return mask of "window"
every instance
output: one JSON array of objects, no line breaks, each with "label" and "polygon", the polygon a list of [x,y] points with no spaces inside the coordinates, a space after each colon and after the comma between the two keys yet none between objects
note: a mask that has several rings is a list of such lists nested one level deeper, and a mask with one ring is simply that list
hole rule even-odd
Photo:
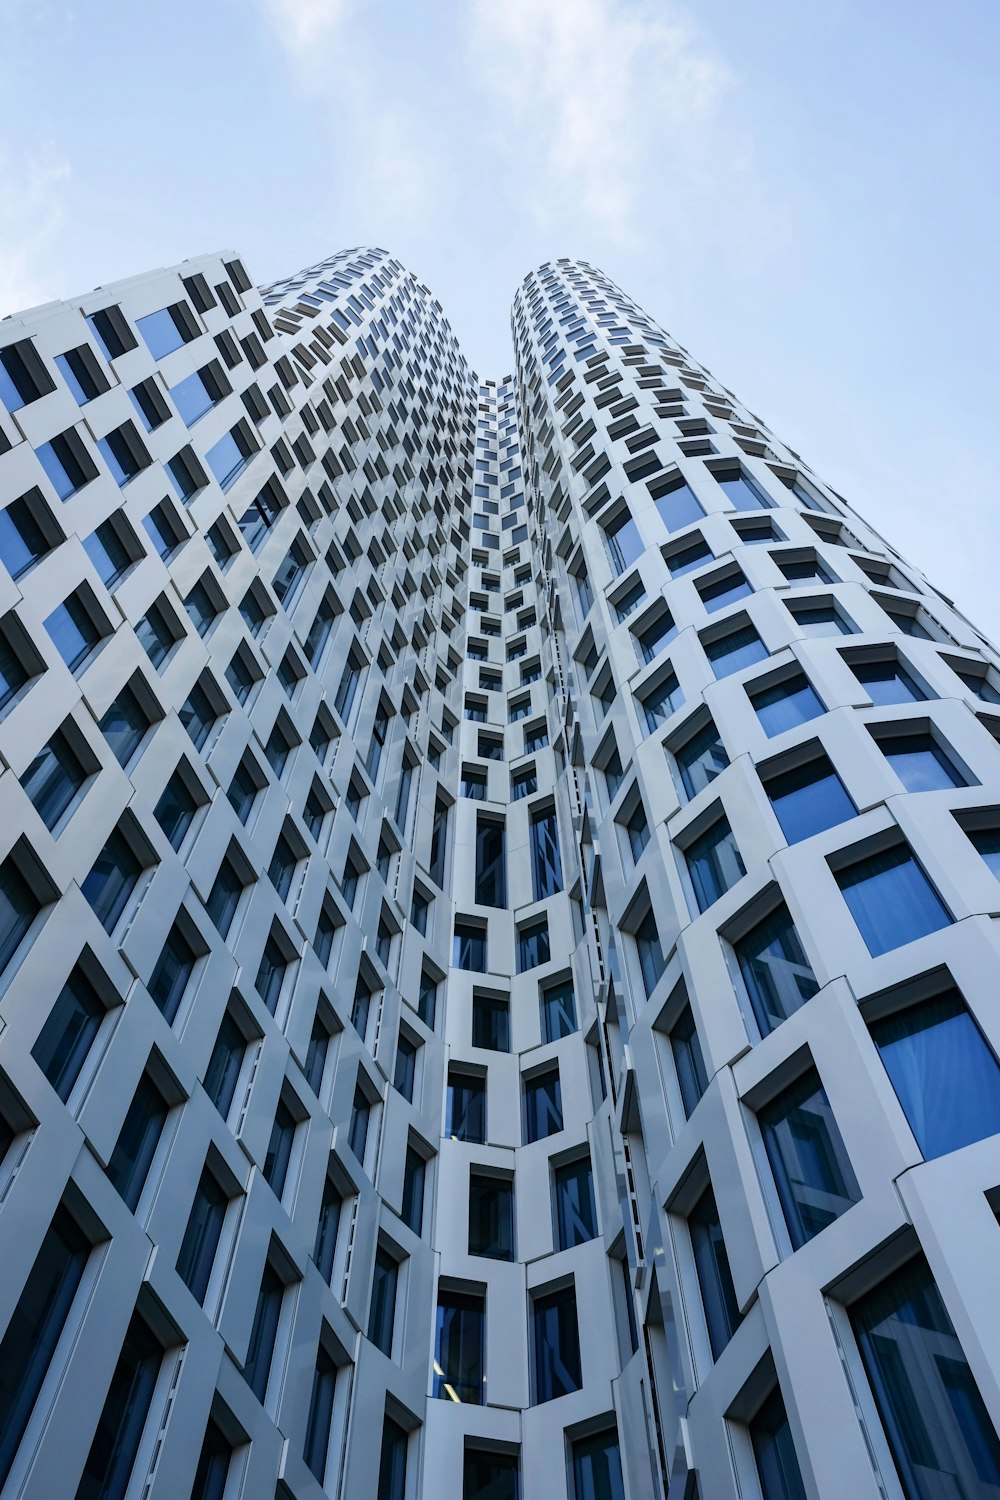
[{"label": "window", "polygon": [[674,531],[703,518],[705,513],[688,484],[678,475],[670,480],[653,482],[649,486],[657,511],[667,530]]},{"label": "window", "polygon": [[931,1160],[1000,1131],[1000,1066],[958,991],[954,989],[871,1022],[870,1031],[901,1106],[924,1157]]},{"label": "window", "polygon": [[507,902],[505,846],[505,830],[503,822],[479,816],[476,826],[475,865],[475,899],[477,904],[500,908],[505,907]]},{"label": "window", "polygon": [[349,654],[347,663],[343,671],[334,701],[334,706],[342,720],[346,723],[350,716],[360,680],[361,670],[353,656]]},{"label": "window", "polygon": [[401,1032],[398,1038],[394,1070],[393,1085],[403,1097],[412,1103],[416,1071],[418,1045]]},{"label": "window", "polygon": [[613,1428],[577,1439],[572,1445],[572,1459],[574,1500],[625,1500],[625,1493],[619,1441],[617,1430]]},{"label": "window", "polygon": [[559,1070],[557,1065],[524,1079],[524,1132],[525,1144],[545,1139],[563,1129],[563,1118]]},{"label": "window", "polygon": [[758,1120],[788,1231],[794,1250],[802,1246],[861,1198],[858,1186],[827,1096],[815,1069],[810,1069],[758,1112]]},{"label": "window", "polygon": [[151,459],[132,422],[128,421],[110,432],[104,438],[98,439],[97,446],[112,476],[119,487],[123,487],[145,468],[149,467]]},{"label": "window", "polygon": [[129,1209],[135,1212],[167,1117],[169,1107],[160,1089],[147,1072],[141,1078],[124,1120],[107,1168],[107,1175]]},{"label": "window", "polygon": [[685,1004],[669,1034],[669,1039],[682,1101],[686,1117],[690,1117],[708,1086],[708,1079],[699,1038],[690,1002]]},{"label": "window", "polygon": [[399,1267],[397,1261],[380,1245],[376,1249],[367,1337],[387,1357],[392,1358],[392,1352]]},{"label": "window", "polygon": [[0,558],[13,580],[18,578],[62,540],[51,521],[38,490],[31,490],[25,495],[13,500],[6,508],[0,511]]},{"label": "window", "polygon": [[643,544],[636,524],[629,511],[625,510],[611,521],[603,525],[606,549],[614,572],[618,575],[622,575],[643,552]]},{"label": "window", "polygon": [[203,580],[198,580],[194,585],[184,600],[186,610],[199,636],[203,637],[207,635],[219,611],[210,591]]},{"label": "window", "polygon": [[582,1377],[575,1285],[571,1285],[548,1294],[533,1296],[532,1303],[533,1362],[533,1402],[537,1405],[581,1389]]},{"label": "window", "polygon": [[112,832],[81,887],[82,894],[90,903],[98,920],[108,934],[113,931],[122,915],[142,873],[143,864],[124,828],[120,826]]},{"label": "window", "polygon": [[810,720],[825,712],[824,706],[803,673],[796,673],[772,685],[757,689],[748,683],[747,690],[751,703],[766,734],[772,737]]},{"label": "window", "polygon": [[487,936],[485,926],[456,918],[453,941],[453,963],[456,968],[478,972],[487,972]]},{"label": "window", "polygon": [[169,932],[148,984],[149,994],[169,1025],[173,1023],[197,961],[197,954],[180,924],[175,922]]},{"label": "window", "polygon": [[124,521],[113,518],[101,523],[84,542],[84,548],[106,588],[112,589],[143,554],[131,530]]},{"label": "window", "polygon": [[514,1260],[514,1185],[510,1178],[473,1170],[470,1174],[469,1193],[469,1254],[505,1261]]},{"label": "window", "polygon": [[158,601],[154,601],[149,607],[144,617],[138,621],[135,627],[136,638],[145,651],[153,667],[158,671],[168,659],[183,633],[171,615]]},{"label": "window", "polygon": [[781,904],[734,944],[735,953],[755,1018],[762,1035],[766,1035],[792,1014],[816,993],[819,987],[802,947],[798,934],[786,907]]},{"label": "window", "polygon": [[510,1052],[510,1007],[508,999],[474,992],[472,1006],[472,1046],[503,1052]]},{"label": "window", "polygon": [[[23,642],[19,629],[17,635],[17,646],[12,638],[13,632],[0,627],[0,710],[7,708],[14,700],[21,690],[40,669],[34,665],[34,658],[28,654],[27,641]],[[32,661],[28,666],[25,661]]]},{"label": "window", "polygon": [[206,902],[206,910],[223,938],[228,935],[244,888],[243,882],[228,852],[223,860]]},{"label": "window", "polygon": [[[640,622],[633,632],[637,652],[643,663],[651,663],[664,647],[677,633],[672,616],[661,606],[651,620],[647,615],[645,623]],[[614,691],[613,681],[610,685],[612,696]]]},{"label": "window", "polygon": [[753,626],[748,623],[736,629],[703,643],[717,679],[722,679],[767,657],[768,653],[764,643]]},{"label": "window", "polygon": [[149,377],[127,391],[130,400],[146,431],[151,432],[168,420],[170,415],[165,399],[161,395],[154,378]]},{"label": "window", "polygon": [[224,1500],[224,1494],[228,1478],[233,1448],[215,1421],[209,1418],[200,1454],[190,1500]]},{"label": "window", "polygon": [[428,867],[428,873],[430,877],[439,888],[444,889],[445,866],[447,849],[447,840],[449,805],[438,796],[435,802]]},{"label": "window", "polygon": [[652,994],[665,969],[666,965],[655,918],[651,907],[647,907],[643,916],[634,930],[634,934],[642,979],[647,998]]},{"label": "window", "polygon": [[80,592],[72,594],[45,619],[44,624],[59,654],[70,670],[74,672],[85,664],[100,642],[105,633],[98,621],[92,613]]},{"label": "window", "polygon": [[263,1404],[266,1393],[276,1341],[285,1286],[276,1270],[268,1260],[265,1264],[254,1314],[246,1360],[243,1369],[244,1378],[257,1400]]},{"label": "window", "polygon": [[933,1500],[949,1487],[956,1494],[983,1495],[1000,1484],[1000,1444],[943,1300],[924,1258],[920,1255],[856,1303],[849,1312],[869,1382],[904,1492],[915,1500]]},{"label": "window", "polygon": [[224,1015],[204,1076],[203,1085],[206,1093],[223,1118],[227,1118],[232,1104],[247,1048],[247,1039],[231,1012],[227,1011]]},{"label": "window", "polygon": [[181,301],[140,318],[136,319],[136,326],[154,359],[161,359],[197,336],[198,330],[187,304]]},{"label": "window", "polygon": [[262,778],[248,757],[244,756],[238,764],[226,793],[229,801],[241,823],[246,825],[251,811],[262,787]]},{"label": "window", "polygon": [[144,519],[143,524],[154,545],[157,553],[163,560],[167,560],[187,538],[187,533],[176,518],[173,508],[167,501],[162,501],[154,507]]},{"label": "window", "polygon": [[953,788],[967,784],[950,759],[931,734],[925,732],[912,734],[878,734],[875,739],[887,761],[907,791],[912,793]]},{"label": "window", "polygon": [[952,919],[921,868],[905,845],[898,845],[836,871],[836,878],[842,894],[872,956],[877,956],[950,924]]},{"label": "window", "polygon": [[714,723],[710,721],[675,750],[674,755],[683,788],[687,798],[691,799],[713,781],[729,764],[729,758]]},{"label": "window", "polygon": [[58,498],[65,502],[97,476],[98,471],[78,432],[71,428],[53,438],[36,449],[36,455]]},{"label": "window", "polygon": [[926,696],[909,673],[896,658],[892,657],[868,661],[848,661],[849,666],[876,706],[890,705],[924,700]]},{"label": "window", "polygon": [[179,1276],[199,1304],[203,1306],[221,1237],[228,1203],[227,1195],[214,1174],[206,1166],[200,1177],[179,1252],[176,1268]]},{"label": "window", "polygon": [[141,1441],[163,1357],[163,1347],[139,1312],[134,1312],[128,1327],[76,1494],[78,1500],[124,1500]]},{"label": "window", "polygon": [[528,923],[516,929],[517,951],[517,971],[522,972],[549,962],[551,956],[548,924],[545,918]]},{"label": "window", "polygon": [[[131,683],[126,683],[99,722],[99,726],[104,734],[115,757],[122,766],[127,766],[138,750],[151,726],[151,719]],[[0,681],[2,681],[2,662],[0,662]],[[141,677],[134,680],[141,682]]]},{"label": "window", "polygon": [[576,1032],[577,1022],[574,992],[571,980],[567,979],[543,988],[540,995],[541,1009],[542,1037],[544,1042],[551,1043]]},{"label": "window", "polygon": [[59,729],[29,765],[21,778],[22,787],[42,821],[49,830],[54,830],[65,813],[76,799],[90,777],[64,729]]},{"label": "window", "polygon": [[404,1429],[386,1414],[383,1422],[378,1487],[376,1500],[405,1500],[408,1438]]},{"label": "window", "polygon": [[748,1426],[749,1433],[762,1494],[764,1500],[806,1500],[806,1492],[802,1481],[786,1411],[779,1389],[776,1385]]},{"label": "window", "polygon": [[304,1075],[314,1093],[319,1096],[325,1070],[331,1037],[330,1031],[326,1023],[317,1010],[311,1030],[303,1070]]},{"label": "window", "polygon": [[278,1102],[263,1166],[263,1175],[276,1197],[280,1200],[287,1178],[296,1128],[295,1118],[284,1099],[280,1098]]},{"label": "window", "polygon": [[856,810],[826,755],[819,755],[791,769],[769,777],[763,783],[783,834],[790,845],[856,816]]},{"label": "window", "polygon": [[0,400],[11,413],[53,391],[55,387],[31,341],[24,340],[0,350]]},{"label": "window", "polygon": [[516,1455],[485,1450],[481,1451],[466,1446],[464,1451],[462,1500],[520,1500],[520,1482],[519,1463]]},{"label": "window", "polygon": [[400,1215],[403,1221],[418,1237],[422,1230],[426,1169],[425,1158],[409,1144],[405,1153],[403,1185]]},{"label": "window", "polygon": [[92,1246],[66,1208],[60,1204],[51,1220],[0,1344],[0,1486],[5,1482],[28,1424],[81,1281]]},{"label": "window", "polygon": [[105,1007],[96,990],[81,968],[77,966],[71,973],[58,995],[32,1049],[32,1057],[61,1100],[66,1102],[82,1069],[105,1015]]},{"label": "window", "polygon": [[203,749],[220,712],[204,684],[205,680],[204,675],[193,686],[187,699],[178,711],[178,718],[190,736],[197,750]]},{"label": "window", "polygon": [[747,872],[728,821],[722,816],[686,848],[686,860],[699,912],[704,912]]},{"label": "window", "polygon": [[511,801],[517,801],[536,792],[538,787],[536,769],[534,765],[530,765],[517,772],[512,773],[511,780]]},{"label": "window", "polygon": [[714,470],[713,476],[736,510],[741,511],[757,510],[771,508],[773,502],[739,465],[732,469]]},{"label": "window", "polygon": [[439,1285],[436,1321],[433,1397],[469,1404],[483,1404],[485,1376],[485,1299],[483,1295],[442,1289]]},{"label": "window", "polygon": [[969,831],[968,836],[973,845],[995,877],[1000,881],[1000,828],[996,827]]},{"label": "window", "polygon": [[472,800],[486,800],[487,794],[487,775],[473,768],[464,767],[461,790],[463,796]]},{"label": "window", "polygon": [[704,1191],[689,1214],[688,1221],[695,1264],[713,1359],[717,1360],[740,1324],[741,1318],[714,1193],[710,1184]]},{"label": "window", "polygon": [[747,596],[754,591],[741,571],[732,570],[720,576],[716,576],[697,585],[698,593],[707,612],[715,612]]},{"label": "window", "polygon": [[653,733],[684,701],[676,677],[671,671],[654,686],[643,693],[639,700],[645,719],[648,732]]},{"label": "window", "polygon": [[418,995],[417,1014],[432,1032],[435,1027],[437,1001],[438,981],[425,970],[422,970]]},{"label": "window", "polygon": [[278,935],[279,929],[275,928],[268,935],[255,980],[255,988],[271,1015],[276,1015],[278,1005],[286,974],[291,962]]},{"label": "window", "polygon": [[598,1231],[595,1193],[590,1155],[555,1168],[553,1176],[558,1249],[566,1250],[596,1238]]},{"label": "window", "polygon": [[311,1390],[303,1455],[306,1465],[320,1484],[324,1483],[332,1421],[337,1370],[335,1363],[321,1343],[318,1349]]},{"label": "window", "polygon": [[219,367],[214,361],[182,379],[170,389],[170,395],[179,414],[187,427],[193,426],[199,418],[221,401],[230,389],[223,381]]},{"label": "window", "polygon": [[710,560],[714,560],[714,553],[699,535],[697,539],[669,551],[665,548],[665,559],[672,577],[677,578],[697,569]]},{"label": "window", "polygon": [[445,1135],[451,1139],[483,1144],[486,1139],[486,1075],[468,1073],[453,1066],[448,1069]]},{"label": "window", "polygon": [[563,886],[556,814],[553,807],[532,812],[530,823],[530,843],[534,900],[538,901],[553,895],[562,890]]},{"label": "window", "polygon": [[328,1176],[324,1183],[313,1256],[314,1261],[324,1281],[330,1284],[333,1273],[339,1227],[344,1198]]},{"label": "window", "polygon": [[854,633],[855,627],[834,603],[818,603],[813,605],[797,604],[787,605],[791,617],[803,635],[810,637],[826,637]]}]

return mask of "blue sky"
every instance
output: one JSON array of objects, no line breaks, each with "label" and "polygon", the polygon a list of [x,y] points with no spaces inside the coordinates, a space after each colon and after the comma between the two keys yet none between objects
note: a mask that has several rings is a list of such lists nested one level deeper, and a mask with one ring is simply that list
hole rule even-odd
[{"label": "blue sky", "polygon": [[1000,637],[997,417],[1000,7],[995,0],[963,0],[945,9],[927,0],[720,0],[694,5],[664,0],[74,0],[5,0],[0,99],[0,314],[220,247],[240,250],[254,279],[276,278],[345,245],[379,243],[395,251],[438,295],[472,361],[487,375],[509,368],[508,306],[525,271],[553,255],[578,255],[601,265],[995,638]]}]

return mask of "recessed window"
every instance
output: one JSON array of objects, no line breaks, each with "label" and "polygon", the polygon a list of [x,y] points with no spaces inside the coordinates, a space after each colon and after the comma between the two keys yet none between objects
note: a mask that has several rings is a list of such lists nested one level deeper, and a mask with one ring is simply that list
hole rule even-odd
[{"label": "recessed window", "polygon": [[958,991],[954,989],[874,1021],[869,1028],[891,1082],[922,1153],[929,1160],[1000,1132],[1000,1066]]},{"label": "recessed window", "polygon": [[179,1276],[200,1305],[204,1303],[221,1237],[228,1204],[228,1195],[213,1172],[206,1166],[200,1177],[180,1248],[176,1268]]},{"label": "recessed window", "polygon": [[741,465],[730,468],[718,468],[710,471],[722,490],[737,511],[748,511],[766,509],[773,507],[773,502],[755,480],[751,479]]},{"label": "recessed window", "polygon": [[899,845],[836,871],[836,879],[853,918],[872,956],[877,956],[949,925],[952,919],[921,868],[905,845]]},{"label": "recessed window", "polygon": [[548,924],[545,918],[523,924],[516,929],[517,972],[522,972],[549,962],[551,955]]},{"label": "recessed window", "polygon": [[54,830],[64,815],[80,794],[90,777],[91,772],[86,768],[70,737],[76,738],[71,721],[66,721],[71,730],[59,729],[31,762],[21,778],[22,787],[48,830]]},{"label": "recessed window", "polygon": [[487,936],[485,926],[456,919],[454,930],[453,947],[453,963],[456,968],[486,973],[487,963]]},{"label": "recessed window", "polygon": [[543,987],[540,995],[542,1031],[543,1042],[551,1043],[576,1032],[577,1022],[575,1000],[572,982],[567,979],[557,983]]},{"label": "recessed window", "polygon": [[714,560],[715,554],[699,535],[697,540],[670,550],[664,549],[665,560],[672,577],[677,578],[697,569]]},{"label": "recessed window", "polygon": [[634,930],[634,936],[644,989],[648,998],[652,994],[665,970],[666,964],[658,929],[652,908],[648,906]]},{"label": "recessed window", "polygon": [[9,412],[14,412],[32,403],[56,388],[30,340],[23,340],[0,350],[0,399]]},{"label": "recessed window", "polygon": [[553,1185],[558,1249],[566,1250],[596,1238],[598,1231],[596,1199],[590,1155],[554,1168]]},{"label": "recessed window", "polygon": [[681,706],[684,700],[675,674],[671,671],[667,673],[654,685],[646,690],[639,696],[638,701],[642,709],[648,733],[653,733],[673,713]]},{"label": "recessed window", "polygon": [[148,984],[150,996],[168,1024],[173,1024],[194,969],[198,956],[182,924],[175,921],[169,932]]},{"label": "recessed window", "polygon": [[524,1079],[524,1104],[525,1144],[541,1140],[564,1129],[559,1070],[557,1066]]},{"label": "recessed window", "polygon": [[386,1414],[383,1419],[377,1500],[405,1500],[406,1488],[408,1438],[405,1430]]},{"label": "recessed window", "polygon": [[717,636],[702,643],[717,679],[722,679],[767,657],[768,653],[764,643],[753,626],[748,623],[721,636]]},{"label": "recessed window", "polygon": [[650,482],[649,490],[661,520],[668,531],[675,531],[704,518],[705,512],[689,486],[680,474]]},{"label": "recessed window", "polygon": [[485,1369],[485,1297],[479,1292],[461,1292],[439,1287],[437,1308],[433,1392],[434,1397],[467,1404],[482,1404],[484,1399]]},{"label": "recessed window", "polygon": [[78,964],[70,974],[58,995],[32,1049],[32,1057],[60,1099],[66,1103],[82,1070],[106,1014],[106,1008],[94,986]]},{"label": "recessed window", "polygon": [[512,1261],[514,1257],[514,1184],[509,1177],[472,1170],[470,1174],[469,1199],[469,1254],[505,1261]]},{"label": "recessed window", "polygon": [[367,1335],[369,1340],[390,1359],[392,1354],[399,1272],[399,1264],[381,1244],[376,1250]]},{"label": "recessed window", "polygon": [[815,1069],[810,1069],[758,1112],[758,1120],[793,1249],[800,1248],[861,1198],[860,1192],[826,1093]]},{"label": "recessed window", "polygon": [[280,1200],[286,1184],[297,1125],[296,1119],[284,1097],[278,1101],[264,1161],[262,1175],[276,1196]]},{"label": "recessed window", "polygon": [[956,1494],[983,1495],[1000,1485],[1000,1444],[945,1304],[923,1256],[917,1257],[850,1307],[851,1320],[869,1382],[905,1494],[929,1499],[946,1483]]},{"label": "recessed window", "polygon": [[699,912],[704,912],[747,872],[728,820],[722,816],[687,846],[685,853],[688,868]]},{"label": "recessed window", "polygon": [[720,577],[711,578],[697,584],[697,590],[707,612],[713,612],[726,607],[751,594],[753,590],[742,572],[737,569],[732,569]]},{"label": "recessed window", "polygon": [[445,1133],[450,1139],[481,1143],[486,1141],[486,1076],[480,1073],[470,1073],[455,1067],[449,1067],[447,1088]]},{"label": "recessed window", "polygon": [[276,1343],[284,1292],[284,1282],[269,1260],[265,1263],[251,1327],[247,1357],[243,1369],[243,1376],[255,1397],[263,1404],[266,1395]]},{"label": "recessed window", "polygon": [[184,302],[179,302],[135,320],[136,326],[154,359],[160,359],[179,348],[197,336],[198,329],[190,310]]},{"label": "recessed window", "polygon": [[1000,881],[1000,826],[978,830],[968,831],[968,837],[995,877]]},{"label": "recessed window", "polygon": [[553,806],[532,812],[530,822],[530,846],[534,901],[542,900],[562,890],[563,886],[556,814]]},{"label": "recessed window", "polygon": [[426,1160],[411,1144],[406,1147],[400,1215],[404,1223],[417,1235],[421,1235],[423,1220],[423,1212],[426,1176]]},{"label": "recessed window", "polygon": [[126,1114],[106,1169],[109,1179],[131,1211],[136,1211],[170,1108],[161,1090],[148,1072],[144,1072]]},{"label": "recessed window", "polygon": [[686,1003],[670,1031],[669,1040],[685,1115],[689,1119],[708,1086],[708,1079],[699,1037],[690,1003]]},{"label": "recessed window", "polygon": [[[100,720],[99,725],[115,757],[122,766],[127,766],[142,744],[152,724],[152,719],[131,682],[125,684]],[[138,674],[132,681],[141,687],[142,679]]]},{"label": "recessed window", "polygon": [[144,866],[143,860],[135,847],[135,839],[122,825],[113,830],[91,869],[81,885],[81,892],[93,909],[98,920],[108,933],[114,930],[139,882]]},{"label": "recessed window", "polygon": [[788,604],[787,607],[795,623],[802,634],[810,637],[823,637],[854,633],[855,627],[834,603],[815,603],[813,604]]},{"label": "recessed window", "polygon": [[781,904],[735,942],[734,949],[756,1022],[762,1035],[766,1035],[791,1015],[816,993],[819,987],[787,908]]},{"label": "recessed window", "polygon": [[106,588],[112,589],[144,554],[129,526],[120,515],[102,522],[84,541],[84,548]]},{"label": "recessed window", "polygon": [[505,1053],[510,1051],[510,1004],[506,998],[474,992],[472,1008],[472,1046]]},{"label": "recessed window", "polygon": [[123,1493],[128,1486],[139,1450],[164,1354],[163,1346],[139,1312],[134,1312],[128,1327],[82,1474],[77,1494],[108,1496]]},{"label": "recessed window", "polygon": [[[520,1470],[518,1458],[515,1454],[473,1449],[467,1446],[464,1451],[462,1500],[520,1500]],[[596,1490],[593,1497],[597,1500]]]},{"label": "recessed window", "polygon": [[776,1385],[748,1425],[748,1428],[763,1500],[805,1500],[806,1491],[802,1480],[785,1406],[779,1389]]},{"label": "recessed window", "polygon": [[98,440],[97,446],[112,475],[119,487],[123,487],[151,463],[151,459],[132,422],[128,421]]},{"label": "recessed window", "polygon": [[629,511],[624,510],[611,521],[602,523],[606,548],[612,568],[617,575],[623,574],[637,559],[644,549],[642,540],[637,526]]},{"label": "recessed window", "polygon": [[574,1500],[625,1500],[625,1492],[619,1440],[617,1431],[614,1427],[576,1440],[572,1445],[572,1459]]},{"label": "recessed window", "polygon": [[857,811],[826,755],[819,755],[791,769],[765,778],[764,787],[783,833],[790,845],[854,817]]},{"label": "recessed window", "polygon": [[668,610],[661,604],[651,610],[652,618],[647,617],[633,628],[633,636],[638,655],[644,663],[651,663],[677,633],[673,619]]},{"label": "recessed window", "polygon": [[824,706],[803,673],[796,673],[770,685],[755,689],[751,683],[746,685],[750,701],[766,734],[771,737],[809,721],[825,712]]},{"label": "recessed window", "polygon": [[703,727],[672,751],[684,793],[688,799],[693,798],[713,781],[729,764],[729,758],[713,721],[709,720]]},{"label": "recessed window", "polygon": [[737,1300],[714,1192],[708,1185],[687,1217],[695,1264],[713,1359],[718,1359],[742,1320]]},{"label": "recessed window", "polygon": [[571,1284],[557,1291],[532,1297],[533,1395],[534,1404],[540,1404],[581,1389],[582,1375],[575,1285]]},{"label": "recessed window", "polygon": [[76,591],[68,596],[43,622],[59,654],[70,670],[76,672],[84,666],[107,633],[107,621],[98,618],[81,591]]},{"label": "recessed window", "polygon": [[910,734],[875,734],[876,741],[888,763],[907,791],[913,793],[927,791],[950,789],[968,784],[947,755],[931,734],[926,732]]},{"label": "recessed window", "polygon": [[62,539],[38,490],[34,489],[13,501],[0,512],[0,559],[13,579],[17,579],[57,545]]},{"label": "recessed window", "polygon": [[926,696],[906,669],[893,657],[870,661],[848,660],[848,664],[858,681],[864,686],[875,706],[891,705],[924,700]]},{"label": "recessed window", "polygon": [[228,1009],[224,1014],[203,1080],[203,1087],[223,1119],[227,1118],[234,1099],[239,1078],[248,1047],[247,1038],[233,1014]]}]

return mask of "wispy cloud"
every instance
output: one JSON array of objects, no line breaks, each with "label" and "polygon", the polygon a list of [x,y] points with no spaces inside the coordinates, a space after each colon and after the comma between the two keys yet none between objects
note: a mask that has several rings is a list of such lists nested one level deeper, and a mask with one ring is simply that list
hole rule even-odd
[{"label": "wispy cloud", "polygon": [[[584,221],[613,241],[631,242],[669,212],[671,195],[689,202],[733,163],[732,145],[719,140],[721,111],[734,82],[732,72],[690,20],[668,0],[473,0],[470,58],[480,74],[497,133],[507,133],[525,203],[545,228]],[[722,169],[710,148],[726,144]]]},{"label": "wispy cloud", "polygon": [[272,26],[277,40],[300,70],[309,75],[313,68],[326,60],[325,54],[354,8],[354,0],[260,0],[260,7],[266,21]]},{"label": "wispy cloud", "polygon": [[65,294],[64,277],[58,254],[58,244],[65,220],[65,191],[71,175],[69,163],[55,154],[44,153],[14,161],[0,152],[0,199],[4,204],[4,215],[0,227],[0,317]]}]

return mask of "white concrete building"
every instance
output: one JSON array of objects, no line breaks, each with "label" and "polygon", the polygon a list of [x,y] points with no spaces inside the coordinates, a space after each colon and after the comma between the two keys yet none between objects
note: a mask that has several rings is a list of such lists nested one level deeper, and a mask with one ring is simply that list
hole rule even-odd
[{"label": "white concrete building", "polygon": [[359,248],[258,291],[235,256],[208,256],[4,320],[0,329],[0,1487],[31,1500],[438,1500],[737,1500],[981,1500],[1000,1495],[1000,1312],[992,1274],[1000,1248],[1000,678],[995,651],[948,601],[606,277],[582,261],[554,261],[526,277],[513,306],[515,373],[496,383],[473,374],[430,292],[385,251]]}]

